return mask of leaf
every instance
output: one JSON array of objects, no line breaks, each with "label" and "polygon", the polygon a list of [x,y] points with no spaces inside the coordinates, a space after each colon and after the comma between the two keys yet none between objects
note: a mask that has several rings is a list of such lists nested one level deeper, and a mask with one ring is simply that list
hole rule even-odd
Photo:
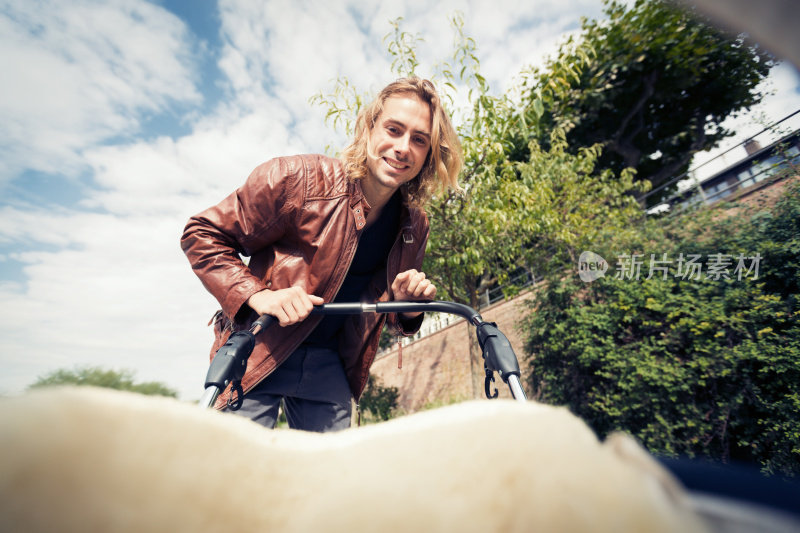
[{"label": "leaf", "polygon": [[533,101],[533,108],[537,118],[541,118],[544,112],[544,105],[541,99],[539,98],[538,98]]}]

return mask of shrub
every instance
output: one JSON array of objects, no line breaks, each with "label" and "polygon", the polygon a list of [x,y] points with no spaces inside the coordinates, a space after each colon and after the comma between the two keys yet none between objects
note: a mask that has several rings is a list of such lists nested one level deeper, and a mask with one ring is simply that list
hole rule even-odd
[{"label": "shrub", "polygon": [[399,394],[397,387],[384,387],[380,381],[376,376],[370,376],[368,383],[359,401],[359,407],[364,416],[364,422],[388,420],[393,417],[397,408],[397,401]]},{"label": "shrub", "polygon": [[[649,220],[636,238],[617,239],[612,234],[593,244],[593,250],[611,261],[618,254],[644,254],[640,278],[624,276],[618,260],[616,272],[611,266],[604,277],[585,284],[574,274],[551,276],[533,303],[535,310],[527,321],[529,363],[533,389],[542,401],[567,405],[603,436],[617,428],[632,433],[656,454],[758,462],[765,471],[794,475],[800,473],[800,309],[800,188],[796,185],[769,211],[758,211],[725,218],[723,208],[693,214],[673,220]],[[700,254],[707,268],[717,254],[731,255],[726,278],[703,269],[701,277],[677,277],[678,254]],[[650,253],[661,259],[664,252],[674,261],[665,275],[659,270],[648,280]],[[735,271],[739,255],[751,257],[760,255],[758,274]]]}]

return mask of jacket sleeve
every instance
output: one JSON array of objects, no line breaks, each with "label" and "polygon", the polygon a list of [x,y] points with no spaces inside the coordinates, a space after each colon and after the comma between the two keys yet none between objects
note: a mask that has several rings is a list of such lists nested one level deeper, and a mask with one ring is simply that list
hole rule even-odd
[{"label": "jacket sleeve", "polygon": [[266,288],[262,280],[252,274],[239,255],[249,256],[280,239],[286,229],[286,222],[298,200],[297,173],[287,173],[282,159],[274,159],[257,167],[242,186],[218,204],[190,218],[184,230],[181,240],[181,246],[194,271],[208,291],[217,299],[226,315],[233,319],[245,305],[250,296]]}]

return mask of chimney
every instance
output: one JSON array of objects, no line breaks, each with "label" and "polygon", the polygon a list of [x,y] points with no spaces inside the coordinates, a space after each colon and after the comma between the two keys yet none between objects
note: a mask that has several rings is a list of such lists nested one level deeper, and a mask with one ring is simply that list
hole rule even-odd
[{"label": "chimney", "polygon": [[747,155],[752,155],[762,149],[760,143],[756,140],[751,138],[744,142],[744,148],[746,151]]}]

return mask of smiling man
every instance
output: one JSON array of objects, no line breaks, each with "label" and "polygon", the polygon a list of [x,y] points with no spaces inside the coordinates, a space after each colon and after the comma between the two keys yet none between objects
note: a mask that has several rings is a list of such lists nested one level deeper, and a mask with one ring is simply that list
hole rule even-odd
[{"label": "smiling man", "polygon": [[[352,397],[358,400],[365,387],[385,320],[397,334],[414,335],[423,321],[420,314],[402,316],[377,314],[309,316],[314,305],[335,301],[433,300],[437,290],[421,270],[429,226],[423,207],[435,191],[456,188],[462,160],[459,140],[431,82],[417,78],[405,78],[388,85],[358,116],[354,140],[338,160],[319,155],[303,155],[274,159],[256,168],[243,186],[218,204],[189,219],[180,243],[197,275],[223,308],[214,317],[216,340],[211,351],[213,355],[233,331],[247,328],[259,314],[275,315],[281,325],[259,333],[242,385],[244,394],[241,408],[237,412],[271,428],[275,425],[281,400],[291,428],[327,432],[350,427]],[[231,391],[224,391],[216,406],[224,410]],[[239,255],[251,257],[246,265]]]}]

